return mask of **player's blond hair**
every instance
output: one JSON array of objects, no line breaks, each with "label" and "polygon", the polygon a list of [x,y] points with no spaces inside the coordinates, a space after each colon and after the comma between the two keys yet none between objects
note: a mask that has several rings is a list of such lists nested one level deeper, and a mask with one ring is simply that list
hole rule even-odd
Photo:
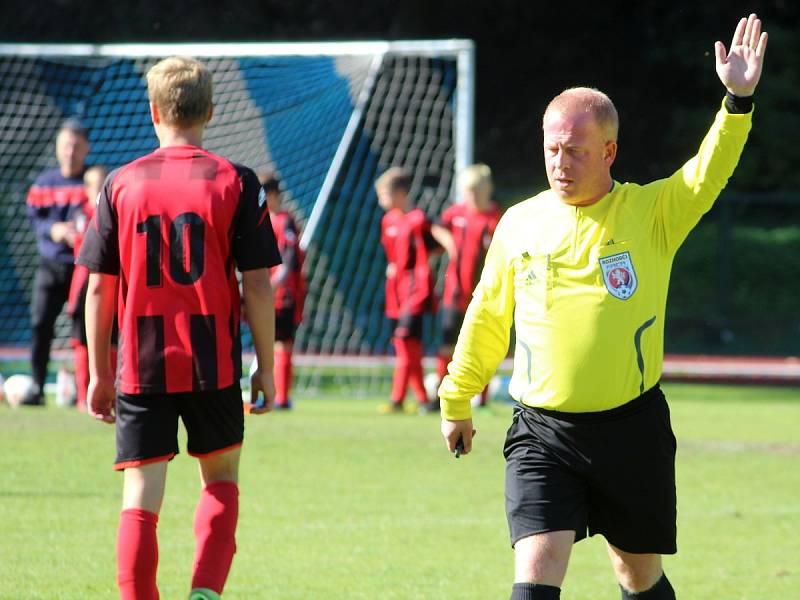
[{"label": "player's blond hair", "polygon": [[566,113],[585,112],[591,114],[595,121],[600,127],[607,141],[617,141],[619,125],[618,113],[611,99],[604,93],[594,88],[584,87],[573,87],[565,90],[551,100],[544,113],[544,118],[552,111]]},{"label": "player's blond hair", "polygon": [[478,196],[488,199],[491,195],[493,190],[492,174],[489,166],[482,163],[477,163],[465,167],[458,176],[458,182],[460,189],[470,189],[475,191]]},{"label": "player's blond hair", "polygon": [[148,99],[157,107],[163,123],[176,128],[187,129],[204,123],[208,120],[212,106],[213,87],[211,72],[200,62],[191,58],[174,56],[162,60],[149,69],[147,76]]},{"label": "player's blond hair", "polygon": [[405,169],[401,167],[391,167],[384,172],[375,182],[375,190],[379,192],[384,189],[392,192],[401,189],[407,192],[410,190],[411,182],[411,177],[409,172]]}]

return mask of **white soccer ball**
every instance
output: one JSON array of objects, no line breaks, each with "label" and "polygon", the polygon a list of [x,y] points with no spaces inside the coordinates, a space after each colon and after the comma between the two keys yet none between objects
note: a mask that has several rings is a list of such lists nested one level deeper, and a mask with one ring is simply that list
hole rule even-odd
[{"label": "white soccer ball", "polygon": [[6,400],[12,408],[18,406],[23,402],[33,397],[35,384],[31,376],[23,374],[17,374],[9,377],[3,384],[3,392]]},{"label": "white soccer ball", "polygon": [[423,384],[427,395],[429,399],[434,399],[438,397],[438,389],[440,382],[438,375],[434,372],[430,372],[425,375],[423,380]]}]

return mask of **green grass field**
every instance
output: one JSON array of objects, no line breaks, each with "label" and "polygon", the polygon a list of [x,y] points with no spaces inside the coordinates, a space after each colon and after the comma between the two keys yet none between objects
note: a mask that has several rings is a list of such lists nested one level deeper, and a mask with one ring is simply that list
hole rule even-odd
[{"label": "green grass field", "polygon": [[[238,533],[238,549],[225,597],[229,599],[507,599],[513,572],[503,508],[503,437],[510,420],[510,407],[500,404],[475,416],[478,434],[474,453],[457,461],[445,452],[435,416],[378,415],[375,401],[325,398],[300,400],[293,412],[248,418],[241,481],[241,516]],[[800,597],[800,389],[671,385],[665,386],[678,439],[679,555],[666,559],[666,568],[680,598],[722,600]],[[12,409],[0,405],[0,599],[106,599],[116,597],[114,548],[122,477],[110,469],[114,443],[113,429],[69,409]],[[195,461],[183,454],[173,460],[159,526],[160,550],[159,586],[164,600],[186,598],[193,551],[191,524],[198,488]],[[619,598],[601,539],[595,538],[576,544],[562,595],[565,599],[612,600]]]}]

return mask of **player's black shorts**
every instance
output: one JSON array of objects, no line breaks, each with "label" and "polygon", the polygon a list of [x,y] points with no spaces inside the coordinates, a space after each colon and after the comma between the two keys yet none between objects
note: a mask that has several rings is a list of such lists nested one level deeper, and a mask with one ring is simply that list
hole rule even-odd
[{"label": "player's black shorts", "polygon": [[440,325],[442,333],[442,343],[446,345],[455,345],[458,338],[465,314],[464,312],[457,309],[455,307],[445,306],[440,311]]},{"label": "player's black shorts", "polygon": [[504,451],[507,462],[506,475],[506,510],[512,545],[531,534],[562,530],[575,530],[577,541],[589,535],[601,534],[614,546],[628,553],[674,554],[677,550],[676,538],[675,438],[672,431],[668,404],[657,384],[641,396],[617,408],[600,412],[573,414],[520,406],[515,409],[512,424],[508,431]]},{"label": "player's black shorts", "polygon": [[117,453],[114,468],[118,470],[150,463],[169,460],[179,453],[177,438],[179,416],[183,422],[188,434],[187,450],[190,455],[200,458],[237,447],[243,442],[244,420],[240,386],[237,384],[221,390],[168,394],[117,394],[116,405],[116,435]]},{"label": "player's black shorts", "polygon": [[392,320],[393,336],[399,338],[414,338],[421,339],[423,327],[423,314],[415,315],[405,314],[400,316],[398,320]]},{"label": "player's black shorts", "polygon": [[291,307],[275,309],[275,341],[285,342],[294,340],[296,330],[295,321],[295,307]]}]

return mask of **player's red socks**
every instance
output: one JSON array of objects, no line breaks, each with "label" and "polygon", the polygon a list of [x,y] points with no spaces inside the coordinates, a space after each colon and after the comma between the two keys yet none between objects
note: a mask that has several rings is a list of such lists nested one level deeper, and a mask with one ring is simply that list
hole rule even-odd
[{"label": "player's red socks", "polygon": [[406,345],[407,338],[394,337],[393,339],[396,355],[396,363],[393,376],[391,398],[392,402],[396,404],[402,403],[404,399],[408,383],[409,373],[409,358],[407,344]]},{"label": "player's red socks", "polygon": [[427,393],[424,386],[424,374],[422,364],[422,341],[417,338],[406,338],[405,341],[407,346],[409,367],[409,383],[419,403],[427,403]]},{"label": "player's red socks", "polygon": [[292,371],[292,353],[284,350],[275,350],[274,355],[274,378],[276,390],[275,402],[276,406],[288,406],[289,398],[289,392],[291,388],[293,374]]},{"label": "player's red socks", "polygon": [[452,358],[442,354],[437,354],[437,374],[439,382],[441,382],[447,374],[447,367],[451,359]]},{"label": "player's red socks", "polygon": [[76,406],[79,410],[86,411],[86,403],[89,380],[89,371],[88,348],[85,344],[75,343],[73,350],[73,355],[75,366],[76,394]]},{"label": "player's red socks", "polygon": [[195,513],[194,530],[196,541],[196,549],[191,588],[207,588],[221,594],[231,566],[236,547],[235,534],[238,517],[238,496],[239,492],[237,484],[231,481],[219,481],[208,484],[203,490]]},{"label": "player's red socks", "polygon": [[396,404],[401,403],[405,396],[406,390],[409,384],[420,403],[427,403],[427,395],[424,387],[422,361],[422,344],[420,339],[411,337],[405,338],[394,337],[394,344],[397,357],[393,380],[391,399]]},{"label": "player's red socks", "polygon": [[121,600],[159,600],[159,595],[156,582],[156,575],[158,563],[158,546],[156,529],[158,520],[158,514],[139,509],[128,509],[121,512],[117,540],[117,556],[118,572],[117,577]]}]

